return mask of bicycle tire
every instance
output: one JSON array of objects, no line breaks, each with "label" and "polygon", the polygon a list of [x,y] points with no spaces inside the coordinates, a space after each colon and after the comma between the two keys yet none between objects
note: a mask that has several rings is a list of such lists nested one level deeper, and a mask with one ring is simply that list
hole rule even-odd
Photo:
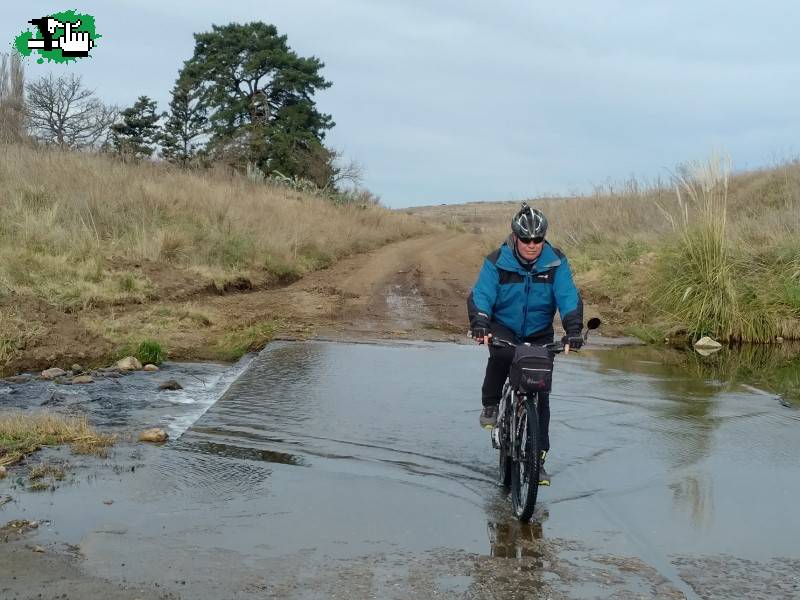
[{"label": "bicycle tire", "polygon": [[513,462],[511,472],[511,487],[512,505],[515,516],[522,522],[528,522],[533,514],[538,493],[539,476],[541,464],[538,407],[535,399],[527,399],[517,407],[513,425],[516,429],[516,458]]},{"label": "bicycle tire", "polygon": [[499,448],[498,475],[497,484],[502,487],[508,489],[511,484],[512,462],[511,458],[510,437],[509,425],[511,422],[511,402],[506,402],[505,413],[500,422],[504,424],[499,434]]}]

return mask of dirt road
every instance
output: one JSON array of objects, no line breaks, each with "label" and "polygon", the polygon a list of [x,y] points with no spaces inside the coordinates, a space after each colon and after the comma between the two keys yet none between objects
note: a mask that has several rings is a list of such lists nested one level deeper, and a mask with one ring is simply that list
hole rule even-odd
[{"label": "dirt road", "polygon": [[466,297],[480,266],[483,254],[479,241],[469,234],[447,233],[413,239],[390,245],[370,253],[342,261],[331,269],[315,273],[287,288],[239,300],[259,311],[267,306],[316,325],[317,335],[348,338],[361,337],[431,339],[450,339],[454,333],[461,334],[466,330]]},{"label": "dirt road", "polygon": [[[488,248],[477,234],[446,231],[386,245],[376,250],[343,259],[327,269],[311,273],[288,286],[269,279],[260,282],[257,276],[241,277],[221,290],[202,278],[188,276],[184,270],[161,263],[125,265],[125,269],[137,269],[157,287],[155,298],[145,303],[90,308],[65,314],[36,299],[13,297],[11,308],[24,320],[37,324],[37,333],[3,370],[10,372],[42,369],[57,366],[67,369],[75,362],[91,366],[105,365],[127,344],[147,338],[160,342],[173,360],[228,360],[237,356],[230,353],[231,337],[248,350],[257,350],[272,337],[295,339],[320,338],[339,340],[383,339],[408,339],[432,341],[464,341],[467,328],[466,300]],[[586,318],[599,314],[595,306],[585,306]]]}]

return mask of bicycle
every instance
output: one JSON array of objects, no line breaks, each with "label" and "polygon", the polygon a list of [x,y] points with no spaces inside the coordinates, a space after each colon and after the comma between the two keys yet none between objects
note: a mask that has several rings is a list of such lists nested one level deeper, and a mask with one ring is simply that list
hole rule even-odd
[{"label": "bicycle", "polygon": [[[560,341],[539,346],[526,343],[519,345],[509,341],[493,338],[489,343],[498,346],[510,346],[515,348],[515,356],[504,386],[498,409],[497,423],[491,432],[492,447],[499,450],[498,473],[498,484],[510,489],[513,512],[520,521],[527,522],[532,517],[538,493],[540,468],[542,463],[539,434],[539,394],[549,392],[551,388],[554,356],[566,350]],[[589,331],[598,327],[601,323],[600,318],[589,319],[583,338],[587,340]]]}]

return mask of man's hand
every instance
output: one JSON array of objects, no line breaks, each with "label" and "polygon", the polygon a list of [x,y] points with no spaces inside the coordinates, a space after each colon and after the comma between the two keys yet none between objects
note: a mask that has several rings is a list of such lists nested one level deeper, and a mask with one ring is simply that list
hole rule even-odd
[{"label": "man's hand", "polygon": [[480,312],[470,320],[471,334],[478,344],[488,344],[492,336],[490,326],[489,316]]},{"label": "man's hand", "polygon": [[578,350],[582,347],[583,343],[583,337],[579,334],[577,335],[566,335],[562,337],[561,342],[564,347],[564,353],[568,354],[571,348],[573,350]]},{"label": "man's hand", "polygon": [[80,27],[80,19],[74,23],[64,22],[65,35],[59,39],[62,52],[84,52],[88,54],[89,50],[93,47],[93,43],[88,32],[71,31],[73,27]]},{"label": "man's hand", "polygon": [[478,344],[488,344],[491,339],[492,335],[489,329],[484,327],[474,327],[472,330],[472,336]]}]

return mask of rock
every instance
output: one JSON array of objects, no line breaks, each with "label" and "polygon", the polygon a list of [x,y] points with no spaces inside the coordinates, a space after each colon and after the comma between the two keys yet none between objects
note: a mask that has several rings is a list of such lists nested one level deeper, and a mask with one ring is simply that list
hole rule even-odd
[{"label": "rock", "polygon": [[132,356],[127,357],[122,359],[116,363],[116,367],[121,370],[125,371],[132,370],[142,370],[142,365],[139,360]]},{"label": "rock", "polygon": [[0,465],[0,480],[5,478],[7,475],[7,471],[6,467]]},{"label": "rock", "polygon": [[784,342],[784,338],[780,336],[778,336],[775,341],[777,342],[775,343],[781,344]]},{"label": "rock", "polygon": [[171,379],[161,383],[158,387],[158,389],[163,390],[179,390],[184,388],[175,380]]},{"label": "rock", "polygon": [[152,428],[143,431],[139,435],[139,441],[159,443],[166,441],[168,437],[167,433],[163,429],[157,428]]},{"label": "rock", "polygon": [[94,380],[91,376],[87,375],[82,375],[73,378],[72,381],[73,384],[87,384],[92,383],[95,381]]},{"label": "rock", "polygon": [[45,379],[53,379],[60,376],[64,376],[66,373],[66,371],[56,367],[48,369],[41,372],[41,377]]},{"label": "rock", "polygon": [[153,364],[148,364],[143,367],[144,372],[145,371],[152,372],[160,371],[159,367]]},{"label": "rock", "polygon": [[113,500],[108,499],[104,499],[106,500],[103,500],[103,504],[106,505],[111,505],[113,504]]},{"label": "rock", "polygon": [[21,384],[29,382],[31,379],[31,375],[19,375],[17,376],[12,376],[5,379],[5,381],[14,384]]},{"label": "rock", "polygon": [[45,549],[41,546],[37,545],[33,547],[33,552],[40,553],[45,553]]},{"label": "rock", "polygon": [[722,344],[707,336],[706,336],[694,342],[694,347],[697,353],[703,356],[708,356],[718,351],[722,348]]},{"label": "rock", "polygon": [[74,372],[79,373],[83,371],[84,371],[84,369],[80,364],[76,363],[71,366],[71,370]]},{"label": "rock", "polygon": [[722,346],[722,344],[718,342],[707,336],[700,339],[693,344],[696,349],[702,348],[703,349],[720,349]]},{"label": "rock", "polygon": [[722,344],[706,336],[695,342],[694,347],[697,353],[703,356],[708,356],[718,351],[722,348]]}]

